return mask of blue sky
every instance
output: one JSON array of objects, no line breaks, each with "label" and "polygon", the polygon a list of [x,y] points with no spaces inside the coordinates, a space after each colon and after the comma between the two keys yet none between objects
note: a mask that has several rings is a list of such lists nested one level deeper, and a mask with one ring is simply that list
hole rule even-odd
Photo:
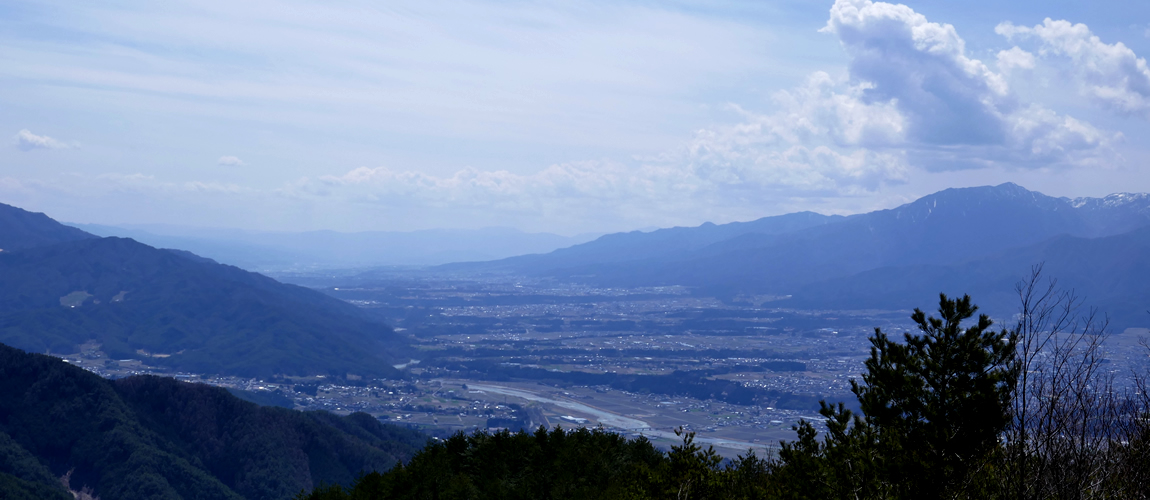
[{"label": "blue sky", "polygon": [[800,210],[845,214],[890,207],[942,188],[1012,182],[1056,196],[1098,196],[1121,191],[1150,191],[1146,134],[1150,133],[1150,7],[1136,2],[919,2],[892,4],[864,0],[755,2],[503,2],[103,1],[14,0],[0,4],[0,141],[0,201],[76,222],[177,224],[280,230],[409,230],[442,227],[508,226],[567,234],[751,219]]}]

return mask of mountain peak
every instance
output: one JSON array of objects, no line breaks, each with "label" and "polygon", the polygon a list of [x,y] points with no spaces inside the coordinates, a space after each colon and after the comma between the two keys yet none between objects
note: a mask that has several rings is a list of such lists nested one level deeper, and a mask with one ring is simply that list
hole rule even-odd
[{"label": "mountain peak", "polygon": [[982,186],[959,188],[950,188],[930,194],[901,206],[877,213],[885,212],[910,221],[921,220],[944,213],[953,213],[966,214],[970,210],[1012,210],[1026,206],[1030,210],[1057,212],[1070,212],[1067,200],[1051,197],[1036,191],[1031,191],[1019,185],[1007,182],[996,186]]},{"label": "mountain peak", "polygon": [[979,187],[965,188],[976,191],[981,191],[1003,198],[1036,199],[1054,198],[1037,191],[1033,191],[1012,182],[1007,182],[994,186],[985,186]]},{"label": "mountain peak", "polygon": [[1019,185],[1012,182],[1006,182],[993,187],[996,189],[1001,190],[1019,191],[1026,192],[1031,192],[1023,187]]}]

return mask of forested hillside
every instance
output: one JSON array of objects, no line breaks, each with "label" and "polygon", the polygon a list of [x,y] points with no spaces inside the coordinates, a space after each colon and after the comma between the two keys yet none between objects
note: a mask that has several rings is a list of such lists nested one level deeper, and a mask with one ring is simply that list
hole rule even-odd
[{"label": "forested hillside", "polygon": [[20,240],[24,245],[0,253],[0,342],[34,352],[75,353],[85,342],[94,341],[113,359],[143,358],[151,365],[192,372],[252,376],[328,374],[374,376],[394,375],[393,363],[406,360],[407,342],[389,327],[368,317],[357,307],[306,288],[283,284],[261,275],[217,263],[182,251],[157,249],[125,238],[96,238],[42,216],[3,205],[0,209],[0,236],[37,234]]},{"label": "forested hillside", "polygon": [[0,251],[11,251],[48,244],[94,238],[95,236],[78,229],[58,223],[42,213],[31,212],[12,206],[0,203]]},{"label": "forested hillside", "polygon": [[0,345],[0,489],[5,499],[71,498],[59,478],[67,477],[70,490],[86,490],[103,499],[283,499],[322,484],[351,484],[362,471],[384,471],[414,455],[427,438],[416,432],[384,424],[363,413],[342,417],[323,412],[300,412],[274,407],[261,407],[232,396],[224,389],[146,375],[109,381],[57,359]]}]

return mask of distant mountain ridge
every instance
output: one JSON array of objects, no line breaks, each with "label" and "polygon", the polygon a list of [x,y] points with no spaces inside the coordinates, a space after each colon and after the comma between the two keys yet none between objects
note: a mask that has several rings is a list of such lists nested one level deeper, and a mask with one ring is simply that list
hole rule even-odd
[{"label": "distant mountain ridge", "polygon": [[1063,199],[1069,202],[1090,224],[1096,228],[1096,233],[1092,236],[1102,236],[1122,233],[1144,225],[1146,220],[1150,218],[1150,194],[1144,193],[1115,193],[1102,198],[1087,198]]},{"label": "distant mountain ridge", "polygon": [[[986,254],[998,249],[1035,243],[1059,234],[1096,237],[1125,232],[1150,223],[1150,198],[1126,195],[1126,203],[1055,198],[1008,183],[997,186],[947,189],[895,208],[845,217],[803,213],[764,218],[752,222],[670,229],[646,233],[610,234],[591,242],[543,255],[518,257],[474,266],[556,276],[586,276],[611,282],[631,281],[654,284],[676,283],[700,286],[738,282],[740,275],[747,279],[768,278],[759,269],[771,269],[769,276],[781,286],[809,280],[787,273],[787,268],[809,273],[812,262],[819,261],[818,279],[899,263],[943,262]],[[956,244],[955,237],[979,235],[981,241]],[[769,257],[770,263],[756,260]]]},{"label": "distant mountain ridge", "polygon": [[450,262],[491,260],[515,255],[546,252],[590,240],[589,236],[568,237],[549,233],[529,233],[510,228],[456,229],[439,229],[403,232],[397,231],[339,232],[334,231],[270,232],[163,225],[115,226],[88,224],[72,224],[77,227],[101,236],[128,237],[156,247],[183,249],[229,264],[256,271],[301,269],[436,265]]},{"label": "distant mountain ridge", "polygon": [[531,273],[546,273],[560,266],[565,267],[655,259],[671,259],[687,256],[693,252],[714,244],[749,234],[775,235],[838,222],[846,219],[841,216],[827,216],[811,212],[800,212],[791,214],[763,218],[747,222],[736,222],[718,225],[709,222],[697,227],[676,227],[644,232],[640,231],[608,234],[589,242],[553,251],[547,254],[523,255],[489,263],[471,264],[452,264],[440,267],[444,269],[468,269],[475,268],[512,270]]},{"label": "distant mountain ridge", "polygon": [[[39,234],[41,245],[0,252],[0,342],[36,352],[77,352],[80,344],[95,340],[114,359],[139,358],[151,365],[192,372],[268,376],[273,374],[395,376],[392,364],[407,359],[407,341],[354,306],[309,289],[286,284],[181,251],[155,249],[130,239],[92,237],[42,216],[16,228],[20,234]],[[18,208],[2,206],[0,221],[23,217]],[[0,235],[13,233],[12,227],[0,226]]]},{"label": "distant mountain ridge", "polygon": [[[1150,195],[1121,193],[1101,198],[1055,198],[1008,183],[996,186],[946,189],[895,208],[844,217],[831,217],[809,213],[791,214],[742,223],[607,235],[588,243],[542,255],[524,256],[486,263],[443,266],[450,271],[510,272],[611,286],[686,285],[704,294],[730,298],[742,294],[795,295],[795,306],[848,308],[861,306],[907,307],[916,303],[883,291],[890,284],[897,289],[913,283],[916,290],[930,288],[937,294],[946,284],[959,282],[936,274],[917,277],[909,269],[953,269],[960,275],[965,263],[984,262],[980,282],[966,281],[970,288],[989,292],[989,282],[1009,293],[1013,283],[1024,276],[1032,265],[1050,258],[1052,272],[1080,275],[1065,263],[1091,260],[1090,251],[1101,252],[1104,241],[1108,252],[1129,257],[1125,266],[1098,268],[1097,279],[1076,281],[1085,290],[1102,286],[1101,282],[1117,279],[1106,273],[1142,273],[1137,231],[1150,226]],[[836,287],[853,290],[854,295],[837,292]],[[1149,282],[1150,274],[1134,274]],[[1116,299],[1117,294],[1095,294]],[[1138,287],[1122,289],[1134,294]]]}]

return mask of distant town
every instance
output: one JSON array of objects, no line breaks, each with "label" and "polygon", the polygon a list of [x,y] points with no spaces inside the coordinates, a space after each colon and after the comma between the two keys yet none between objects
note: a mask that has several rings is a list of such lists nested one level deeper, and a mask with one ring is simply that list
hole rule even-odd
[{"label": "distant town", "polygon": [[[371,312],[417,340],[420,356],[400,366],[406,378],[390,380],[321,376],[260,379],[166,371],[139,360],[109,360],[95,344],[87,344],[82,352],[60,357],[107,378],[153,373],[228,388],[244,398],[267,405],[340,413],[365,412],[387,422],[409,426],[441,438],[458,431],[596,426],[630,436],[643,435],[664,447],[678,441],[673,431],[681,426],[699,433],[699,441],[730,457],[751,449],[767,454],[782,439],[793,439],[792,427],[802,418],[819,424],[818,400],[853,402],[848,382],[860,373],[869,350],[867,338],[876,326],[898,335],[910,327],[909,311],[816,311],[787,309],[785,297],[745,297],[725,302],[713,298],[693,296],[681,287],[606,289],[509,277],[446,277],[401,273],[370,278],[327,278],[314,274],[279,277],[310,285]],[[1146,362],[1136,349],[1121,349],[1111,368],[1117,374]],[[1134,334],[1114,336],[1115,342],[1137,342]]]}]

